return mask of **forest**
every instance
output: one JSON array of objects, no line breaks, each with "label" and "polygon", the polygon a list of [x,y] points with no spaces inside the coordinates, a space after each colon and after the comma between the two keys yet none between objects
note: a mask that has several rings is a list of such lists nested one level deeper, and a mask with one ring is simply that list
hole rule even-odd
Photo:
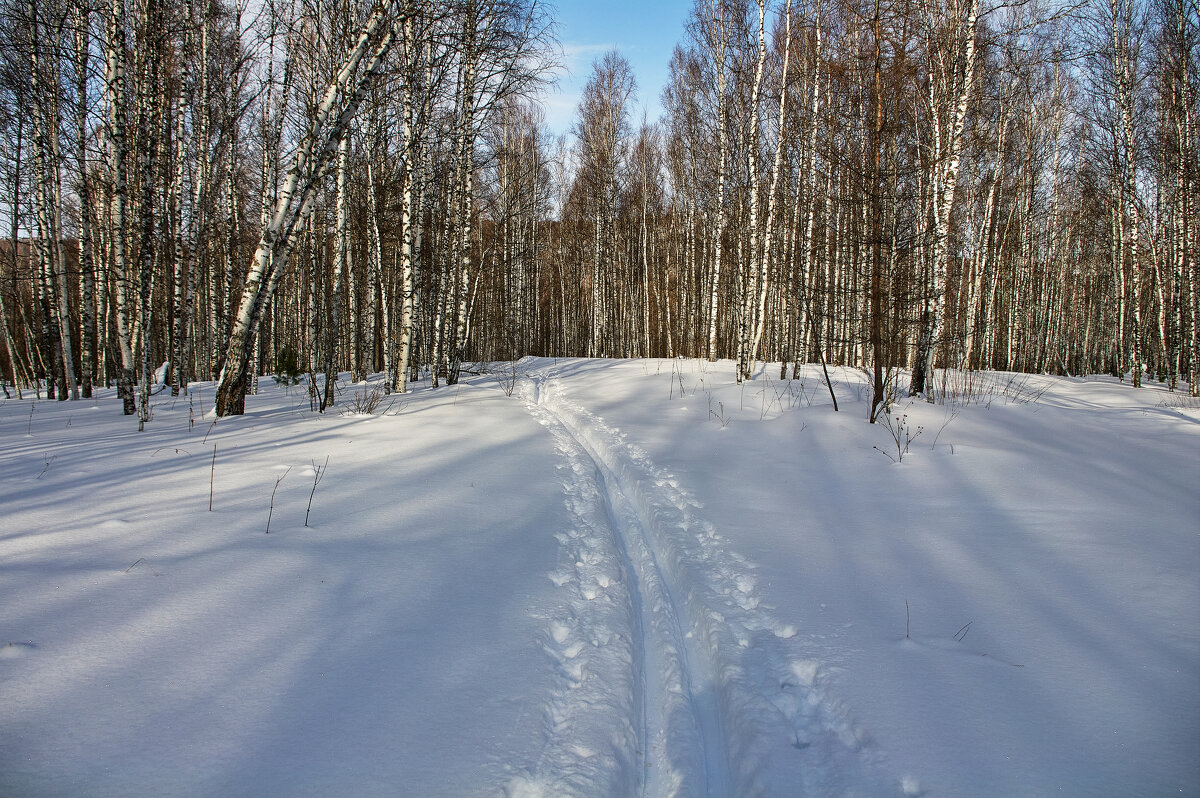
[{"label": "forest", "polygon": [[[510,798],[760,796],[1200,795],[1200,274],[1200,5],[1197,0],[685,0],[655,119],[628,51],[590,49],[576,106],[557,86],[578,51],[565,33],[584,7],[617,17],[634,3],[513,0],[0,0],[0,777],[0,796],[506,796]],[[546,121],[574,104],[572,124]]]},{"label": "forest", "polygon": [[911,369],[911,392],[932,399],[947,369],[1117,375],[1137,387],[1151,378],[1196,397],[1200,384],[1197,279],[1200,17],[1195,0],[857,0],[696,0],[673,56],[660,120],[635,120],[636,76],[620,52],[607,52],[593,64],[570,136],[550,135],[539,101],[562,67],[552,7],[533,0],[3,0],[0,16],[0,213],[8,224],[0,248],[0,373],[5,391],[74,400],[115,382],[126,413],[146,424],[153,391],[186,392],[190,380],[217,380],[216,414],[241,414],[261,375],[307,376],[310,406],[321,411],[336,403],[338,377],[384,373],[386,390],[403,393],[415,377],[452,385],[473,364],[535,356],[731,358],[739,381],[774,362],[783,378],[804,364],[845,365],[870,374],[872,421],[894,391],[897,371]]}]

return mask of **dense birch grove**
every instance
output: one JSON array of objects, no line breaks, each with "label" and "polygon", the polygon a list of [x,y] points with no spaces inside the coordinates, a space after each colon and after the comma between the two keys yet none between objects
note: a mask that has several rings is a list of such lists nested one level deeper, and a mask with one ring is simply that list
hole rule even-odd
[{"label": "dense birch grove", "polygon": [[537,355],[730,358],[741,380],[771,361],[785,378],[801,363],[849,364],[873,373],[877,411],[897,369],[911,369],[911,391],[935,400],[946,368],[1099,374],[1200,389],[1196,247],[1200,17],[1195,0],[1091,0],[1071,8],[1035,0],[696,0],[671,61],[661,120],[637,119],[637,78],[620,52],[606,53],[593,64],[570,135],[549,134],[538,101],[558,70],[551,9],[534,0],[264,0],[1,0],[0,209],[8,224],[0,250],[0,369],[4,390],[69,399],[115,383],[125,412],[147,424],[155,390],[185,393],[193,380],[217,380],[217,414],[240,414],[260,375],[304,376],[314,411],[337,403],[340,376],[385,372],[388,390],[403,392],[415,377],[453,385],[471,364]]}]

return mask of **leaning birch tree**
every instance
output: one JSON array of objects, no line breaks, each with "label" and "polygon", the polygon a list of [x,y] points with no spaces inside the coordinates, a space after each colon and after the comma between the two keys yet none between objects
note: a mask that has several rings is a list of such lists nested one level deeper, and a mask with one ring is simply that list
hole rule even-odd
[{"label": "leaning birch tree", "polygon": [[291,160],[267,223],[263,230],[238,303],[223,367],[218,378],[216,410],[218,416],[240,415],[244,410],[256,338],[266,305],[274,292],[298,234],[312,213],[314,201],[325,176],[336,161],[340,143],[368,90],[378,75],[396,38],[397,27],[407,11],[404,0],[387,0],[374,7],[328,87]]}]

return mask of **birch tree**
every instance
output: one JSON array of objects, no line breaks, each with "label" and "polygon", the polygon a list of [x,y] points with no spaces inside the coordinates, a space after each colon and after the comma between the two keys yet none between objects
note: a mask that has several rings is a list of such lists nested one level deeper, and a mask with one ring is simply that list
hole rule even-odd
[{"label": "birch tree", "polygon": [[923,0],[922,10],[928,65],[928,116],[931,128],[930,195],[933,204],[928,235],[932,274],[931,297],[927,300],[912,374],[911,391],[914,395],[925,394],[930,402],[934,398],[926,383],[933,370],[935,350],[940,343],[946,309],[946,287],[951,215],[954,209],[963,145],[963,135],[974,92],[980,0]]},{"label": "birch tree", "polygon": [[731,97],[729,93],[729,61],[732,56],[735,15],[742,12],[737,0],[697,0],[689,30],[712,83],[706,87],[715,119],[715,135],[718,146],[715,155],[716,191],[713,203],[714,222],[711,234],[711,266],[708,295],[708,312],[707,357],[711,362],[717,359],[718,307],[725,233],[728,222],[726,203],[726,191],[728,179],[729,141],[728,131]]},{"label": "birch tree", "polygon": [[759,155],[761,124],[759,107],[767,52],[765,26],[766,5],[765,0],[756,0],[757,12],[757,55],[751,87],[747,123],[746,149],[748,163],[749,199],[748,237],[750,250],[750,260],[748,273],[742,282],[743,300],[739,323],[736,374],[737,383],[752,376],[752,361],[750,353],[750,342],[751,330],[755,324],[756,289],[760,279],[765,289],[766,273],[760,274],[760,264],[766,264],[765,255],[760,257],[759,217],[761,204]]},{"label": "birch tree", "polygon": [[107,111],[108,171],[110,199],[108,245],[110,249],[108,257],[110,278],[114,281],[115,319],[115,335],[119,358],[117,378],[117,392],[122,399],[124,415],[132,415],[137,411],[133,390],[135,378],[127,284],[127,262],[128,234],[126,214],[127,194],[127,149],[126,42],[127,32],[124,0],[111,0],[107,10],[105,96]]},{"label": "birch tree", "polygon": [[264,228],[237,307],[229,346],[218,382],[216,408],[218,417],[244,413],[244,399],[249,386],[251,360],[254,344],[266,304],[273,294],[299,231],[308,219],[321,181],[334,162],[340,142],[372,82],[378,74],[395,40],[396,30],[405,10],[399,0],[389,0],[376,6],[363,24],[342,65],[326,90],[315,115],[299,144],[287,171],[268,222]]},{"label": "birch tree", "polygon": [[634,94],[635,86],[631,68],[626,58],[611,50],[595,62],[581,99],[576,134],[579,141],[579,174],[586,192],[593,230],[591,246],[591,336],[590,355],[596,357],[613,354],[610,326],[616,322],[609,310],[610,291],[607,282],[613,275],[611,263],[615,246],[612,223],[616,214],[617,178],[630,131],[628,105]]},{"label": "birch tree", "polygon": [[34,196],[38,234],[36,242],[38,284],[43,297],[44,326],[48,351],[52,352],[53,362],[47,372],[47,380],[54,373],[63,375],[58,398],[80,398],[74,369],[73,346],[65,260],[61,237],[62,190],[60,164],[61,102],[59,53],[66,20],[64,12],[55,6],[44,8],[30,0],[28,8],[31,95],[33,99],[33,118],[35,185]]}]

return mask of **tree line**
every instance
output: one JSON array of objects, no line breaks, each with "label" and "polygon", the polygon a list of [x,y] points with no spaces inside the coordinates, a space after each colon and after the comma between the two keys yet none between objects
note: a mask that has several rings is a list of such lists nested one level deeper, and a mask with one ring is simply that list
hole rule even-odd
[{"label": "tree line", "polygon": [[385,373],[388,390],[403,391],[414,377],[454,385],[466,363],[543,355],[731,358],[739,380],[753,377],[756,363],[779,362],[782,376],[807,361],[853,365],[873,373],[875,415],[897,368],[911,368],[913,393],[936,396],[938,368],[1125,374],[1200,388],[1195,258],[1200,20],[1194,0],[1095,0],[1069,7],[1032,0],[696,0],[672,60],[660,121],[634,120],[636,77],[619,52],[594,62],[570,137],[547,132],[538,100],[557,67],[551,10],[534,0],[268,0],[252,9],[240,0],[3,0],[0,183],[10,235],[0,251],[0,363],[5,383],[66,399],[115,381],[126,412],[146,420],[155,383],[183,392],[191,380],[218,380],[217,413],[241,413],[257,376],[284,368],[305,372],[315,410],[335,402],[337,374]]}]

